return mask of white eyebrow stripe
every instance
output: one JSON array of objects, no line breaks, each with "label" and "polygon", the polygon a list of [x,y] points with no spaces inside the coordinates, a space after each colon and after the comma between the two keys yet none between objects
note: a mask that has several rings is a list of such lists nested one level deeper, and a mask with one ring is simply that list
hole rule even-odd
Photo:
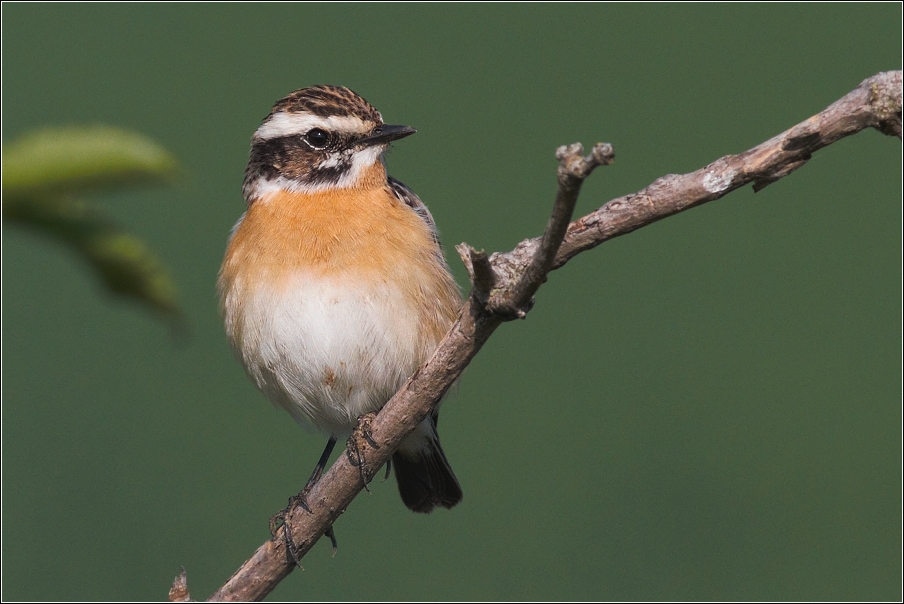
[{"label": "white eyebrow stripe", "polygon": [[334,116],[322,117],[307,112],[299,113],[289,113],[281,111],[270,116],[255,132],[255,138],[265,140],[289,136],[295,136],[303,134],[314,128],[321,128],[325,130],[361,134],[369,132],[375,124],[363,120],[356,116]]}]

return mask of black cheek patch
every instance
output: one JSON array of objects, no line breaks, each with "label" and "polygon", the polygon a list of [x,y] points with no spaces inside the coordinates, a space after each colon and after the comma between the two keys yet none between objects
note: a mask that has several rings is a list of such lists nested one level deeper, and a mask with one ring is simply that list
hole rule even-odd
[{"label": "black cheek patch", "polygon": [[315,185],[328,184],[337,184],[342,176],[348,173],[351,168],[351,162],[350,158],[342,157],[336,165],[327,167],[315,167],[307,174],[305,180],[310,183]]}]

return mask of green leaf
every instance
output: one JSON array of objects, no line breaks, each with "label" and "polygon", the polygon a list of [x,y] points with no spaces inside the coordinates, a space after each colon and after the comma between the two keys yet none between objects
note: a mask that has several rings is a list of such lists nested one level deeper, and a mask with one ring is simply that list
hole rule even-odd
[{"label": "green leaf", "polygon": [[121,229],[99,208],[86,202],[63,198],[33,198],[16,200],[5,199],[3,205],[3,221],[15,222],[34,228],[68,244],[88,261],[98,272],[106,286],[117,294],[137,299],[170,319],[181,322],[181,315],[176,288],[167,270],[142,241]]},{"label": "green leaf", "polygon": [[2,165],[2,214],[5,222],[18,223],[38,230],[68,244],[95,269],[108,289],[116,294],[136,299],[170,319],[179,327],[183,326],[175,285],[165,267],[141,240],[122,229],[98,207],[72,198],[71,193],[93,189],[172,180],[178,171],[175,157],[142,134],[104,126],[74,127],[48,128],[26,134],[4,147]]},{"label": "green leaf", "polygon": [[25,134],[4,147],[2,163],[2,186],[4,197],[24,198],[38,195],[45,197],[49,194],[81,191],[86,189],[152,181],[171,180],[176,174],[177,161],[169,152],[141,134],[106,126],[81,127],[73,126],[61,128],[47,128]]}]

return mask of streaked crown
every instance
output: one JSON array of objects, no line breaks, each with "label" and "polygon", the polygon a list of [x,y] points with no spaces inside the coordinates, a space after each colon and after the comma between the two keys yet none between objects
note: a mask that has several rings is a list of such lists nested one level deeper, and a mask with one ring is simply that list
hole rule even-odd
[{"label": "streaked crown", "polygon": [[416,132],[411,127],[384,125],[381,114],[367,101],[346,87],[322,85],[297,90],[277,102],[253,136],[250,155],[243,186],[243,194],[248,204],[274,190],[288,190],[311,193],[328,189],[355,187],[365,170],[382,160],[382,154],[392,141]]},{"label": "streaked crown", "polygon": [[323,85],[319,85],[297,90],[277,102],[272,109],[268,119],[277,113],[283,112],[291,114],[309,113],[316,116],[327,118],[333,116],[338,116],[358,118],[362,122],[382,123],[381,114],[369,102],[346,87]]}]

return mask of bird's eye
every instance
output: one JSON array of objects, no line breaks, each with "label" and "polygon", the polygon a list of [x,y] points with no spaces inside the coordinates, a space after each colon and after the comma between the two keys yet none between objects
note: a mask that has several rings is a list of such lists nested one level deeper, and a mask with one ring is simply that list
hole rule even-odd
[{"label": "bird's eye", "polygon": [[326,147],[330,139],[329,133],[319,128],[314,128],[306,133],[304,136],[304,140],[312,147],[316,149],[322,149]]}]

